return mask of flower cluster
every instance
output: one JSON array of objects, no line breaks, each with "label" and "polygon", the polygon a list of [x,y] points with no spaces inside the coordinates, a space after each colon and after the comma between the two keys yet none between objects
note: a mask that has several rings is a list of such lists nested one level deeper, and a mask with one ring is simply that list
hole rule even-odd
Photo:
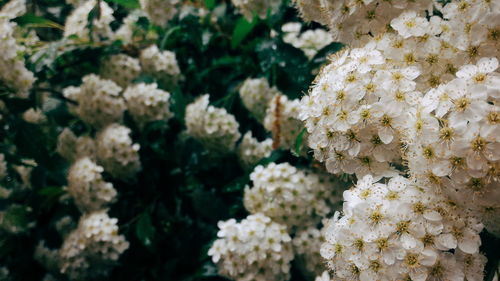
[{"label": "flower cluster", "polygon": [[68,182],[67,191],[74,200],[78,208],[84,212],[89,212],[103,209],[116,198],[117,193],[112,184],[103,180],[101,173],[105,170],[100,166],[99,166],[86,156],[77,160],[70,168],[68,174]]},{"label": "flower cluster", "polygon": [[100,72],[100,76],[105,79],[111,80],[121,87],[126,88],[132,81],[138,77],[141,71],[141,68],[139,60],[131,57],[124,54],[118,54],[109,57],[102,62]]},{"label": "flower cluster", "polygon": [[169,93],[157,88],[157,84],[151,84],[139,83],[128,87],[123,94],[129,112],[137,123],[142,127],[149,121],[167,120],[173,115],[169,108],[170,104],[170,93]]},{"label": "flower cluster", "polygon": [[238,8],[240,12],[247,20],[251,21],[255,15],[262,19],[266,18],[268,14],[272,14],[276,13],[281,4],[281,0],[231,0],[234,6]]},{"label": "flower cluster", "polygon": [[291,227],[306,227],[317,223],[331,211],[330,205],[336,203],[340,198],[328,176],[324,176],[299,170],[287,163],[278,164],[272,163],[265,167],[260,165],[256,167],[250,175],[253,185],[251,189],[248,185],[245,189],[244,200],[244,204],[247,210],[251,213],[261,213],[269,217],[275,221]]},{"label": "flower cluster", "polygon": [[130,136],[131,130],[124,126],[115,123],[108,126],[98,133],[96,141],[96,154],[99,164],[103,166],[106,172],[109,172],[113,177],[121,179],[129,179],[134,177],[141,169],[141,164],[138,152],[140,148],[139,144],[134,144]]},{"label": "flower cluster", "polygon": [[312,59],[317,53],[321,49],[333,42],[332,36],[326,30],[319,28],[311,30],[307,30],[301,33],[302,24],[298,22],[292,22],[282,25],[282,31],[284,32],[283,41],[292,45],[296,48],[301,49],[309,59]]},{"label": "flower cluster", "polygon": [[[89,0],[82,3],[73,10],[71,14],[67,17],[64,29],[64,36],[69,37],[75,35],[82,40],[89,40],[91,35],[93,41],[100,41],[111,38],[113,34],[110,24],[114,19],[113,14],[113,10],[106,2],[94,0]],[[94,17],[89,16],[90,12],[99,4],[99,13],[94,13]],[[89,19],[93,21],[89,24]]]},{"label": "flower cluster", "polygon": [[147,73],[152,75],[165,85],[164,86],[168,89],[174,88],[181,76],[181,73],[178,65],[175,53],[168,51],[160,51],[156,45],[152,45],[147,48],[143,49],[140,54],[140,62],[143,70]]},{"label": "flower cluster", "polygon": [[11,0],[3,6],[0,12],[0,50],[2,54],[0,58],[0,80],[9,87],[10,87],[22,97],[26,96],[27,92],[32,86],[35,80],[33,73],[28,70],[25,65],[24,60],[18,55],[24,53],[24,47],[17,44],[15,34],[16,23],[9,21],[26,13],[26,0]]},{"label": "flower cluster", "polygon": [[500,209],[498,183],[498,173],[500,161],[500,135],[498,98],[500,93],[500,75],[494,71],[498,68],[498,60],[494,58],[482,58],[474,65],[468,64],[459,68],[454,79],[428,91],[422,100],[423,110],[417,114],[426,122],[422,122],[422,134],[416,136],[410,143],[406,158],[412,175],[430,184],[444,189],[452,199],[458,200],[461,206],[474,210],[477,216],[481,217],[487,227],[499,227],[495,222],[500,216]]},{"label": "flower cluster", "polygon": [[239,94],[245,107],[246,107],[259,122],[262,122],[265,116],[268,107],[270,102],[279,92],[275,87],[270,87],[268,81],[264,78],[256,78],[254,79],[246,79],[242,85],[239,90]]},{"label": "flower cluster", "polygon": [[41,124],[46,122],[47,120],[47,118],[41,109],[37,108],[30,108],[24,112],[22,116],[24,121],[25,121],[32,124]]},{"label": "flower cluster", "polygon": [[[272,133],[274,144],[273,143],[274,148],[281,147],[288,149],[294,148],[298,134],[303,130],[304,126],[299,118],[300,100],[290,100],[284,95],[276,95],[271,101],[267,110],[264,122],[264,127]],[[303,138],[307,140],[307,137]]]},{"label": "flower cluster", "polygon": [[95,142],[93,138],[87,136],[83,136],[77,137],[70,129],[66,128],[59,134],[56,151],[69,162],[72,162],[82,157],[89,157],[93,160],[95,157]]},{"label": "flower cluster", "polygon": [[373,42],[365,47],[344,52],[333,61],[330,65],[326,66],[316,80],[310,95],[302,98],[300,118],[304,121],[309,134],[309,145],[314,151],[314,155],[317,160],[326,162],[326,166],[329,172],[355,174],[360,178],[367,174],[371,174],[377,177],[390,176],[396,173],[390,168],[389,163],[399,160],[400,156],[399,150],[402,131],[408,120],[406,114],[410,108],[415,105],[421,95],[416,89],[415,79],[420,75],[420,69],[414,66],[400,67],[394,64],[393,60],[385,59],[381,51],[376,49],[377,45]]},{"label": "flower cluster", "polygon": [[185,121],[187,129],[187,134],[203,143],[206,147],[208,149],[214,152],[223,154],[233,151],[236,143],[240,136],[241,135],[238,130],[239,126],[234,116],[230,114],[224,109],[214,107],[209,105],[209,95],[207,94],[197,98],[193,103],[189,104],[186,108]]},{"label": "flower cluster", "polygon": [[246,168],[250,168],[257,164],[260,160],[270,155],[272,151],[272,139],[267,139],[261,142],[259,142],[256,138],[252,137],[252,131],[248,131],[243,137],[240,144],[238,146],[238,155],[241,165]]},{"label": "flower cluster", "polygon": [[129,44],[133,43],[134,37],[139,34],[144,35],[145,32],[136,25],[140,17],[144,16],[144,12],[141,10],[135,10],[127,15],[123,20],[122,25],[118,28],[114,34],[114,39],[122,40],[124,43]]},{"label": "flower cluster", "polygon": [[219,274],[237,281],[253,280],[258,281],[272,280],[281,281],[285,281],[289,279],[290,275],[290,262],[293,258],[291,239],[286,230],[285,226],[276,223],[264,215],[260,214],[250,215],[239,223],[232,219],[225,221],[218,222],[219,231],[217,235],[219,237],[210,249],[208,253],[212,258],[213,262],[217,264],[219,269]]},{"label": "flower cluster", "polygon": [[[353,47],[361,46],[373,37],[390,30],[388,27],[391,20],[403,12],[409,10],[415,11],[423,15],[428,11],[432,12],[433,0],[421,0],[417,1],[409,0],[394,1],[376,0],[365,0],[361,1],[343,0],[336,1],[332,0],[323,1],[315,0],[293,0],[305,20],[315,21],[328,26],[333,37],[333,41],[349,43]],[[419,25],[416,21],[415,26]]]},{"label": "flower cluster", "polygon": [[122,89],[112,81],[103,79],[96,75],[90,74],[82,78],[82,83],[80,87],[75,87],[71,86],[64,89],[63,93],[65,97],[76,102],[78,104],[69,106],[71,112],[87,123],[97,128],[101,128],[111,123],[121,121],[123,113],[125,109],[125,104],[120,95]]},{"label": "flower cluster", "polygon": [[[374,182],[374,177],[366,176],[359,180],[357,186],[344,192],[343,216],[336,215],[327,225],[324,233],[326,242],[321,246],[321,255],[326,259],[329,266],[340,280],[406,280],[462,280],[470,274],[479,274],[484,266],[484,260],[479,252],[480,240],[479,233],[483,227],[474,216],[457,208],[442,196],[426,186],[399,176],[391,178],[387,184]],[[463,263],[464,256],[483,261],[472,266]],[[471,280],[483,280],[482,277]]]},{"label": "flower cluster", "polygon": [[83,215],[80,219],[78,226],[74,231],[69,234],[58,253],[61,272],[65,274],[72,280],[86,280],[91,279],[105,275],[109,272],[110,264],[116,263],[119,257],[129,246],[124,236],[118,234],[117,219],[110,218],[105,211],[98,211]]},{"label": "flower cluster", "polygon": [[155,24],[159,26],[165,27],[170,19],[171,19],[177,14],[178,6],[183,1],[177,0],[139,0],[141,8],[146,14],[149,20]]}]

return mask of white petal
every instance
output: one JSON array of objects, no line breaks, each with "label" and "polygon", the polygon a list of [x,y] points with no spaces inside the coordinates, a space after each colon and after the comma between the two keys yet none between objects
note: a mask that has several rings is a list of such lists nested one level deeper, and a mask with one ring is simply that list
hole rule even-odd
[{"label": "white petal", "polygon": [[457,246],[457,241],[455,237],[451,234],[449,233],[445,233],[447,234],[442,234],[437,237],[436,239],[436,243],[443,247],[447,249],[455,249]]},{"label": "white petal", "polygon": [[378,134],[381,140],[384,144],[390,144],[394,137],[392,133],[392,130],[388,128],[384,127],[384,128],[379,129]]},{"label": "white petal", "polygon": [[493,72],[494,71],[498,68],[499,64],[498,59],[493,57],[491,58],[481,58],[477,63],[478,68],[480,72],[487,73]]}]

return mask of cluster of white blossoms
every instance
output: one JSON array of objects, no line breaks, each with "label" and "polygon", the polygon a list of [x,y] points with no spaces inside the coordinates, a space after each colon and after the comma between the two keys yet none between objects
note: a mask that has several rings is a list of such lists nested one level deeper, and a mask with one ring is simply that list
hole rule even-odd
[{"label": "cluster of white blossoms", "polygon": [[77,137],[69,128],[65,128],[58,136],[57,145],[56,151],[64,158],[68,161],[72,162],[82,157],[89,157],[94,160],[95,156],[95,143],[94,139],[88,136],[83,136]]},{"label": "cluster of white blossoms", "polygon": [[[277,95],[270,101],[264,121],[264,126],[268,131],[272,132],[272,135],[274,143],[274,148],[278,147],[282,147],[286,149],[291,149],[295,147],[297,136],[303,130],[304,126],[299,118],[300,102],[299,100],[289,100],[287,96],[283,95]],[[304,136],[304,140],[308,139]]]},{"label": "cluster of white blossoms", "polygon": [[219,238],[213,244],[208,253],[212,258],[213,262],[217,264],[219,269],[219,274],[237,281],[247,281],[251,280],[260,281],[274,280],[279,281],[287,281],[290,277],[290,262],[294,257],[292,248],[291,239],[287,232],[286,226],[274,222],[269,218],[262,214],[250,215],[239,223],[234,219],[219,222],[218,226],[220,230],[217,234]]},{"label": "cluster of white blossoms", "polygon": [[458,200],[461,206],[475,210],[477,215],[481,217],[488,230],[499,234],[498,221],[500,217],[500,192],[498,183],[500,162],[500,123],[498,102],[500,97],[500,74],[494,71],[498,69],[499,64],[497,58],[480,58],[476,65],[468,64],[459,68],[454,79],[428,91],[422,100],[422,110],[417,113],[422,121],[422,133],[416,136],[410,144],[406,157],[411,174],[431,185],[444,188],[451,198]]},{"label": "cluster of white blossoms", "polygon": [[269,217],[274,221],[288,226],[291,229],[295,227],[306,227],[317,224],[320,220],[331,212],[330,206],[340,200],[339,194],[337,194],[332,181],[330,181],[330,177],[300,170],[287,163],[278,164],[272,163],[265,167],[261,165],[257,166],[250,175],[253,185],[252,187],[246,186],[244,194],[244,206],[251,213],[261,213]]},{"label": "cluster of white blossoms", "polygon": [[98,211],[86,214],[81,217],[77,228],[68,235],[58,253],[59,257],[59,265],[61,272],[67,275],[70,280],[88,280],[105,275],[109,272],[110,266],[118,261],[119,256],[129,247],[129,243],[126,241],[124,236],[118,234],[117,219],[109,217],[105,211]]},{"label": "cluster of white blossoms", "polygon": [[139,83],[128,87],[123,94],[127,105],[127,109],[137,123],[142,127],[147,123],[151,121],[166,120],[170,119],[173,115],[169,108],[170,104],[170,93],[169,93],[158,88],[156,83],[151,84]]},{"label": "cluster of white blossoms", "polygon": [[252,137],[252,131],[248,131],[243,137],[241,141],[238,146],[238,157],[241,164],[244,168],[251,168],[255,165],[262,159],[267,157],[271,155],[272,149],[272,139],[267,139],[261,142],[259,142],[256,138]]},{"label": "cluster of white blossoms", "polygon": [[329,27],[332,36],[334,41],[347,43],[352,47],[357,47],[362,45],[376,36],[389,30],[389,24],[391,20],[399,15],[404,11],[411,10],[423,15],[429,10],[432,15],[432,8],[433,0],[401,0],[397,1],[375,0],[365,0],[361,1],[345,0],[293,0],[301,13],[304,19],[318,22]]},{"label": "cluster of white blossoms", "polygon": [[223,154],[231,152],[234,150],[237,141],[241,135],[239,131],[238,132],[239,125],[234,116],[228,113],[225,109],[216,107],[209,105],[209,95],[207,94],[197,98],[194,102],[190,104],[186,107],[185,120],[188,135],[200,141],[208,149],[213,152]]},{"label": "cluster of white blossoms", "polygon": [[[467,280],[483,280],[482,276],[485,260],[479,252],[480,240],[479,233],[484,227],[477,219],[454,205],[432,189],[415,181],[398,176],[390,179],[387,184],[375,183],[373,176],[366,176],[359,180],[357,186],[344,192],[343,217],[338,213],[327,223],[324,232],[326,242],[321,246],[321,254],[338,280],[414,280],[418,281],[433,280],[463,280],[467,275]],[[480,262],[470,263],[474,260]]]},{"label": "cluster of white blossoms", "polygon": [[302,24],[298,22],[291,22],[283,25],[282,30],[284,34],[283,41],[292,45],[296,48],[301,49],[308,58],[311,59],[316,55],[318,51],[333,42],[332,36],[326,30],[319,28],[311,30],[311,29],[305,31],[301,33]]},{"label": "cluster of white blossoms", "polygon": [[16,91],[19,96],[25,97],[35,80],[33,73],[26,68],[22,55],[25,50],[23,46],[17,44],[15,30],[17,26],[14,22],[11,22],[11,20],[22,15],[26,12],[26,0],[12,0],[5,4],[0,11],[0,50],[2,54],[0,58],[0,81],[4,83],[9,87]]},{"label": "cluster of white blossoms", "polygon": [[[96,140],[88,136],[77,137],[68,127],[62,131],[58,138],[57,151],[72,164],[68,171],[66,191],[83,214],[77,229],[66,235],[71,227],[71,218],[65,217],[62,221],[57,223],[57,227],[64,239],[63,244],[60,249],[52,250],[42,247],[35,253],[35,257],[49,270],[66,274],[70,280],[81,280],[104,276],[118,259],[120,254],[128,248],[128,243],[123,236],[118,235],[118,228],[116,224],[116,219],[110,219],[107,214],[107,207],[116,200],[117,192],[114,188],[112,183],[106,182],[102,175],[103,172],[107,172],[113,176],[124,180],[132,177],[141,169],[141,165],[138,153],[139,145],[132,142],[129,135],[130,129],[115,123],[98,131]],[[57,264],[57,269],[50,265]]]},{"label": "cluster of white blossoms", "polygon": [[40,108],[31,108],[22,113],[22,117],[25,122],[37,125],[35,124],[41,124],[46,122],[47,121],[47,117],[44,113]]},{"label": "cluster of white blossoms", "polygon": [[149,20],[153,23],[159,26],[164,27],[167,25],[168,21],[172,19],[178,12],[179,5],[182,4],[180,0],[139,0],[141,8],[146,14]]},{"label": "cluster of white blossoms", "polygon": [[261,19],[265,19],[268,14],[273,14],[277,12],[281,4],[282,0],[231,0],[234,6],[239,9],[239,12],[250,22],[256,15]]},{"label": "cluster of white blossoms", "polygon": [[144,34],[144,31],[137,26],[140,17],[144,16],[144,12],[141,10],[136,10],[129,13],[123,20],[122,24],[116,31],[113,38],[121,41],[126,44],[132,44],[135,38],[133,38],[139,34]]},{"label": "cluster of white blossoms", "polygon": [[[102,41],[111,38],[113,34],[110,24],[114,19],[113,14],[113,10],[105,1],[91,0],[83,2],[73,10],[71,14],[67,17],[64,29],[64,37],[69,37],[72,35],[76,35],[81,40],[89,40],[91,35],[93,41]],[[96,11],[93,17],[88,16],[91,12],[99,3],[98,14]],[[92,23],[89,23],[89,19],[91,19]]]},{"label": "cluster of white blossoms", "polygon": [[112,81],[101,78],[93,73],[82,77],[82,84],[78,87],[71,86],[64,89],[63,93],[65,97],[76,102],[78,104],[68,104],[70,111],[85,122],[97,128],[101,128],[111,123],[120,122],[122,118],[124,110],[126,109],[125,103],[121,97],[122,88]]},{"label": "cluster of white blossoms", "polygon": [[140,144],[134,144],[130,136],[131,130],[125,126],[114,123],[108,126],[98,133],[96,140],[96,154],[98,163],[104,167],[105,171],[111,174],[115,178],[123,180],[133,178],[141,169],[141,164],[139,154]]},{"label": "cluster of white blossoms", "polygon": [[104,209],[106,205],[115,200],[117,193],[113,186],[113,184],[105,181],[101,174],[104,170],[103,168],[95,163],[88,157],[83,157],[74,162],[68,173],[68,182],[67,191],[74,200],[77,207],[84,212],[90,212]]},{"label": "cluster of white blossoms", "polygon": [[[447,138],[454,138],[459,131],[449,132],[449,119],[442,119],[449,110],[449,117],[461,119],[459,126],[473,128],[475,121],[487,122],[493,128],[497,125],[495,119],[498,109],[495,99],[498,94],[498,73],[493,73],[498,65],[496,58],[480,58],[479,53],[491,54],[499,51],[486,35],[462,51],[450,44],[444,32],[448,30],[447,23],[436,17],[427,19],[410,12],[405,12],[391,22],[391,26],[397,33],[382,34],[372,39],[366,46],[346,51],[332,59],[317,78],[310,94],[302,100],[301,116],[310,134],[309,143],[317,159],[324,162],[331,173],[355,173],[359,178],[366,174],[378,176],[389,176],[394,172],[388,164],[401,162],[401,158],[410,159],[412,154],[400,153],[400,148],[413,148],[418,138],[432,141],[429,137],[437,133],[431,131],[446,128],[442,133],[448,134]],[[486,114],[469,116],[479,106]],[[443,147],[448,152],[452,150],[447,140]],[[495,145],[496,139],[488,139],[488,143]],[[471,93],[479,93],[477,97],[471,98]],[[493,155],[487,159],[496,160]]]},{"label": "cluster of white blossoms", "polygon": [[[356,174],[359,179],[369,173],[378,178],[391,176],[396,173],[388,164],[400,161],[401,155],[400,150],[402,134],[411,132],[410,124],[409,113],[417,104],[422,95],[417,89],[416,79],[421,75],[421,69],[414,65],[407,66],[402,60],[398,65],[399,60],[384,56],[380,46],[385,44],[386,39],[393,43],[399,39],[389,35],[378,42],[374,41],[364,47],[346,51],[336,57],[329,65],[325,67],[317,78],[309,96],[302,98],[300,117],[304,121],[309,134],[309,145],[314,151],[314,155],[317,160],[325,162],[329,172],[337,174],[341,173]],[[397,53],[386,51],[388,56]]]},{"label": "cluster of white blossoms", "polygon": [[320,230],[313,226],[301,230],[296,233],[292,240],[293,247],[295,255],[296,264],[300,265],[299,269],[303,272],[305,276],[315,277],[322,274],[325,269],[323,259],[320,254],[320,249],[324,242],[324,237]]},{"label": "cluster of white blossoms", "polygon": [[140,54],[140,61],[143,71],[154,76],[156,78],[161,82],[162,82],[167,89],[173,88],[177,83],[181,77],[180,69],[174,52],[163,50],[162,52],[156,45],[152,45],[147,48],[143,49]]},{"label": "cluster of white blossoms", "polygon": [[124,54],[116,54],[118,55],[113,55],[107,58],[102,62],[100,70],[100,76],[105,79],[108,79],[113,81],[122,88],[126,88],[135,79],[140,75],[141,69],[140,63],[138,59],[129,56]]},{"label": "cluster of white blossoms", "polygon": [[[482,280],[486,258],[478,252],[481,241],[479,235],[484,226],[498,236],[500,216],[498,177],[500,155],[498,105],[500,94],[499,54],[500,6],[492,1],[451,1],[444,3],[424,1],[296,1],[305,16],[329,25],[335,40],[343,41],[350,47],[330,59],[330,64],[324,67],[316,79],[309,95],[302,99],[299,118],[304,121],[309,135],[308,142],[317,160],[324,162],[328,171],[335,174],[356,174],[359,181],[356,187],[344,193],[344,207],[342,216],[336,215],[323,230],[327,242],[321,247],[321,253],[332,273],[332,280]],[[397,176],[402,167],[412,180]],[[387,184],[375,183],[383,177],[392,177]],[[317,280],[331,280],[326,272]],[[433,14],[433,8],[441,12]]]},{"label": "cluster of white blossoms", "polygon": [[281,93],[274,87],[270,87],[270,86],[266,78],[258,78],[250,79],[250,78],[245,80],[239,90],[239,94],[244,105],[252,114],[259,122],[263,122],[268,107],[270,102],[274,97]]}]

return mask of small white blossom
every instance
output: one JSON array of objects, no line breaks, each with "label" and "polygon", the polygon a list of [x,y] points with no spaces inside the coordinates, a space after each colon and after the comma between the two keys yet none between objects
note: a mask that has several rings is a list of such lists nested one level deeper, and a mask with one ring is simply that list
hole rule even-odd
[{"label": "small white blossom", "polygon": [[228,153],[234,150],[236,142],[240,137],[241,135],[238,130],[239,125],[234,116],[230,114],[224,109],[214,107],[209,105],[209,95],[207,94],[197,98],[194,102],[188,105],[186,109],[185,120],[188,135],[198,140],[204,144],[207,149],[214,152],[223,154]]},{"label": "small white blossom", "polygon": [[261,214],[255,214],[249,216],[238,223],[233,219],[226,221],[220,221],[218,224],[220,230],[217,235],[219,238],[213,244],[208,253],[208,255],[212,257],[212,261],[217,264],[220,274],[237,281],[251,280],[260,281],[274,280],[279,281],[287,281],[290,277],[290,262],[293,258],[291,239],[286,230],[286,227],[274,222],[269,218]]}]

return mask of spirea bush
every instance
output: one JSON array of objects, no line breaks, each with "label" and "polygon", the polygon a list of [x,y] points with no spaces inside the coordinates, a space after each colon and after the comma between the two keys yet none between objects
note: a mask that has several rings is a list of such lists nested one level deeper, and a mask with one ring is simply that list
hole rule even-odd
[{"label": "spirea bush", "polygon": [[0,280],[52,280],[307,281],[359,280],[364,281],[490,281],[498,279],[500,252],[499,114],[500,82],[500,2],[496,0],[282,0],[37,0],[0,0],[0,276]]}]

